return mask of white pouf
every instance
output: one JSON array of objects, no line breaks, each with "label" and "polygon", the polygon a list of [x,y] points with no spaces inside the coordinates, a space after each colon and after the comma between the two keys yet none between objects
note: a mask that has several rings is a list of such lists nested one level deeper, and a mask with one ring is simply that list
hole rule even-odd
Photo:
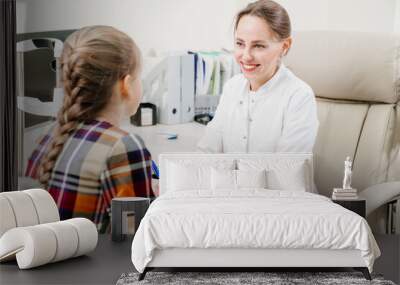
[{"label": "white pouf", "polygon": [[85,218],[75,218],[63,221],[58,221],[60,220],[58,209],[51,195],[47,191],[40,189],[30,189],[30,190],[7,192],[0,193],[0,262],[16,258],[18,265],[20,269],[26,269],[78,256],[83,255],[95,249],[98,241],[98,234],[97,229],[93,222]]},{"label": "white pouf", "polygon": [[0,261],[12,259],[15,254],[18,265],[20,269],[26,269],[36,267],[44,264],[58,261],[85,254],[95,249],[98,239],[98,235],[96,227],[90,220],[83,218],[75,218],[69,220],[26,227],[18,227],[7,231],[0,239]]}]

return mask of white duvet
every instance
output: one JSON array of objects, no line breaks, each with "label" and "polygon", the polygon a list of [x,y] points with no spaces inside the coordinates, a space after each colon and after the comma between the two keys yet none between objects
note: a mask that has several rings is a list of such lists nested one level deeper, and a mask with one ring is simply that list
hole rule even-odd
[{"label": "white duvet", "polygon": [[380,255],[380,251],[365,219],[354,213],[334,203],[324,196],[305,192],[267,190],[263,189],[242,189],[238,191],[221,191],[215,192],[183,191],[166,193],[155,200],[152,204],[141,222],[133,241],[132,248],[132,262],[138,271],[142,272],[148,263],[152,260],[154,249],[177,248],[256,248],[349,249],[359,249],[367,267],[372,271],[374,260]]}]

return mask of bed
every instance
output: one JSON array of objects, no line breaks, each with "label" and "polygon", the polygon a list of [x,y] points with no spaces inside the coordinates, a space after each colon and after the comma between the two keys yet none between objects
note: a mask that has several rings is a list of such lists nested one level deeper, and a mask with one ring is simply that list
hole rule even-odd
[{"label": "bed", "polygon": [[314,193],[312,154],[192,154],[160,154],[160,196],[153,202],[139,225],[132,244],[132,261],[136,269],[141,273],[138,279],[143,279],[147,271],[155,268],[190,267],[218,267],[243,269],[257,267],[350,267],[361,270],[366,278],[370,280],[374,261],[381,254],[366,219],[332,202],[328,197]]}]

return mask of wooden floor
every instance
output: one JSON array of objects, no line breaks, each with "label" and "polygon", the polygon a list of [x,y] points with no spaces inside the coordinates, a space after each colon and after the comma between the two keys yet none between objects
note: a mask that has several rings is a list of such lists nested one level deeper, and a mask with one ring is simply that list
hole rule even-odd
[{"label": "wooden floor", "polygon": [[[0,285],[35,284],[115,284],[122,273],[135,271],[130,258],[131,239],[118,243],[112,242],[109,235],[100,235],[98,248],[87,256],[83,256],[27,270],[19,270],[15,261],[6,263],[0,264]],[[382,256],[376,262],[374,268],[374,272],[383,274],[385,278],[400,284],[400,235],[375,235],[376,239],[382,252]]]}]

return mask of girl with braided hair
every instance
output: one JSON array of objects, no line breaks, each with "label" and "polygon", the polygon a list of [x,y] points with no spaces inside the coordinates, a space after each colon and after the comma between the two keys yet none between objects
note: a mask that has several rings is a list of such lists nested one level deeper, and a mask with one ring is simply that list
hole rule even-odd
[{"label": "girl with braided hair", "polygon": [[64,89],[64,100],[55,125],[50,134],[43,138],[29,160],[26,175],[38,179],[50,193],[56,202],[59,209],[61,219],[76,217],[86,217],[96,223],[100,229],[105,227],[108,222],[107,210],[110,206],[112,197],[129,196],[154,197],[151,187],[151,156],[140,137],[126,132],[119,128],[123,119],[134,114],[138,107],[141,95],[140,68],[140,51],[132,39],[121,31],[107,26],[92,26],[80,29],[69,36],[65,41],[61,59],[62,78]]}]

